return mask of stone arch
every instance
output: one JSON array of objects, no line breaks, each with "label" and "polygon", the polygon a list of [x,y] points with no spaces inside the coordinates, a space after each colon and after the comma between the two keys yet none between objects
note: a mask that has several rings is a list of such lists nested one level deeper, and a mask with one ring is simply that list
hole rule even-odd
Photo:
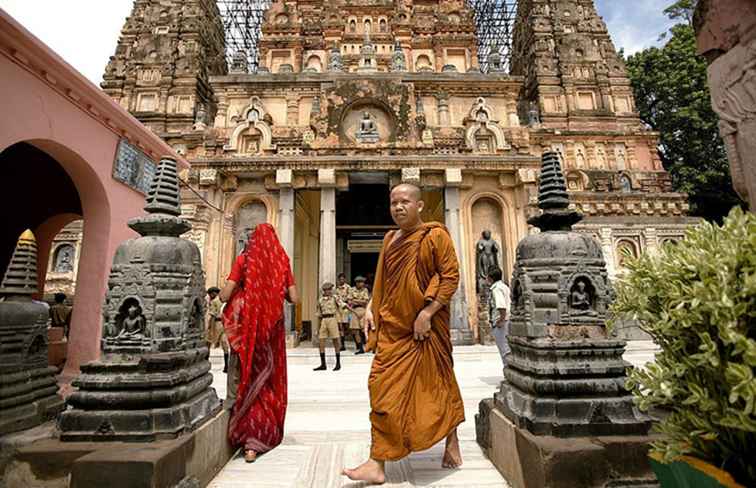
[{"label": "stone arch", "polygon": [[359,117],[362,112],[368,111],[377,123],[381,141],[392,140],[396,137],[397,117],[393,109],[384,101],[380,99],[371,97],[367,98],[360,98],[351,102],[342,110],[339,125],[342,135],[352,141],[356,140],[354,130],[356,128],[354,119]]},{"label": "stone arch", "polygon": [[[272,143],[272,118],[266,110],[259,97],[254,96],[239,116],[231,119],[238,124],[237,125],[230,136],[229,143],[224,149],[228,151],[235,151],[241,154],[250,154],[259,153],[265,150],[272,150],[276,148]],[[253,149],[253,142],[244,138],[249,137],[254,138],[259,135],[259,140],[254,143],[257,147],[255,152],[248,152]]]},{"label": "stone arch", "polygon": [[243,229],[238,228],[237,220],[237,216],[242,208],[248,205],[254,204],[263,205],[265,209],[265,221],[275,226],[277,223],[277,218],[278,208],[276,199],[267,194],[249,193],[244,193],[238,192],[228,201],[223,218],[223,230],[221,240],[221,250],[218,265],[219,276],[225,278],[230,270],[231,265],[238,254],[237,250],[239,235]]},{"label": "stone arch", "polygon": [[492,136],[492,144],[491,153],[510,148],[505,139],[504,133],[499,124],[494,118],[495,114],[494,109],[487,103],[483,97],[479,97],[473,105],[464,121],[466,127],[465,138],[467,147],[475,151],[480,151],[478,137],[479,133],[483,131],[488,131]]},{"label": "stone arch", "polygon": [[379,21],[379,32],[384,33],[388,32],[388,24],[386,19],[384,18],[380,18]]},{"label": "stone arch", "polygon": [[308,57],[305,66],[305,70],[313,71],[318,72],[323,72],[323,64],[321,58],[317,54],[313,54]]},{"label": "stone arch", "polygon": [[429,55],[425,54],[421,54],[417,56],[414,64],[415,66],[415,71],[434,71],[434,65]]},{"label": "stone arch", "polygon": [[635,240],[628,238],[621,238],[616,241],[615,246],[616,266],[618,270],[624,268],[624,262],[626,258],[626,253],[629,253],[631,257],[636,258],[638,257],[640,252],[638,244]]},{"label": "stone arch", "polygon": [[582,171],[576,170],[568,170],[565,176],[568,190],[573,191],[585,191],[590,189],[590,179],[586,173]]},{"label": "stone arch", "polygon": [[619,189],[623,192],[633,192],[633,184],[631,176],[625,172],[621,172],[618,177]]}]

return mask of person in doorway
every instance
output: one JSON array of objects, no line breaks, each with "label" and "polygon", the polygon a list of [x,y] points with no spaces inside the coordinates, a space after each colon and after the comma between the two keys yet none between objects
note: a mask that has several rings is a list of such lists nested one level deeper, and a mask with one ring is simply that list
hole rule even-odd
[{"label": "person in doorway", "polygon": [[223,310],[223,323],[230,346],[227,406],[231,411],[228,432],[230,444],[243,447],[245,461],[253,462],[257,456],[274,448],[282,441],[287,402],[286,346],[283,305],[285,299],[292,303],[298,303],[298,295],[291,269],[290,261],[270,224],[259,224],[251,234],[243,251],[236,259],[220,296],[221,302],[228,302]]},{"label": "person in doorway", "polygon": [[207,308],[208,312],[207,321],[207,340],[212,348],[222,347],[224,356],[224,368],[223,372],[227,372],[228,368],[228,343],[226,339],[221,317],[221,311],[223,304],[219,298],[220,290],[218,287],[212,287],[207,290]]},{"label": "person in doorway", "polygon": [[493,334],[502,359],[503,364],[506,368],[507,358],[511,351],[507,337],[509,333],[510,302],[511,304],[510,290],[503,278],[503,274],[500,268],[493,268],[488,275],[488,283],[490,287],[489,316]]},{"label": "person in doorway", "polygon": [[365,285],[366,279],[359,275],[355,280],[355,286],[351,291],[348,300],[352,315],[349,327],[349,333],[354,339],[356,347],[355,355],[364,354],[363,343],[361,336],[362,325],[362,321],[365,315],[366,308],[370,300],[370,294]]},{"label": "person in doorway", "polygon": [[49,307],[49,314],[51,323],[51,327],[62,327],[64,330],[64,334],[67,339],[69,335],[70,321],[73,308],[65,304],[67,298],[66,294],[58,292],[60,293],[55,293],[54,298],[55,304],[51,307]]},{"label": "person in doorway", "polygon": [[345,273],[340,273],[337,278],[337,283],[335,291],[335,295],[339,302],[339,307],[338,318],[341,343],[340,350],[345,352],[345,336],[347,336],[349,332],[349,326],[351,318],[351,311],[349,308],[349,298],[352,288],[347,282]]},{"label": "person in doorway", "polygon": [[338,372],[341,368],[340,361],[340,335],[337,317],[339,312],[339,302],[333,294],[334,285],[330,282],[325,282],[322,286],[322,295],[318,302],[317,311],[317,316],[320,320],[319,335],[320,365],[313,370],[316,371],[323,371],[327,369],[325,355],[326,343],[327,339],[331,339],[333,343],[336,360],[336,364],[333,370]]},{"label": "person in doorway", "polygon": [[342,473],[352,480],[376,484],[385,483],[384,461],[396,461],[411,453],[427,449],[446,438],[446,447],[441,466],[455,469],[462,465],[457,428],[464,420],[464,406],[453,368],[449,304],[459,284],[459,267],[452,240],[446,228],[438,223],[423,223],[419,215],[424,207],[420,189],[414,185],[402,184],[393,189],[390,195],[390,214],[400,230],[387,232],[380,253],[371,301],[366,312],[364,322],[369,335],[368,349],[376,351],[368,382],[371,405],[372,442],[369,459],[355,469],[345,469]]}]

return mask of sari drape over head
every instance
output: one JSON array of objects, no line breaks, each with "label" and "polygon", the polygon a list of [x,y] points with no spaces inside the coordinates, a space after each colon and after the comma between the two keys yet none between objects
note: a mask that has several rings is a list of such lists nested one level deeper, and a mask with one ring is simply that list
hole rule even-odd
[{"label": "sari drape over head", "polygon": [[240,377],[236,399],[229,425],[229,439],[234,446],[240,445],[260,453],[271,450],[282,441],[287,402],[287,387],[285,333],[283,322],[283,304],[287,289],[294,284],[289,259],[277,238],[273,227],[269,224],[260,224],[252,234],[243,253],[238,256],[228,278],[238,284],[223,313],[223,321],[230,346],[239,357],[240,367]]},{"label": "sari drape over head", "polygon": [[[451,238],[446,228],[439,223],[424,223],[417,229],[393,242],[395,232],[389,232],[385,238],[379,259],[373,293],[372,309],[377,330],[371,332],[368,347],[376,352],[369,379],[369,387],[371,403],[372,444],[371,457],[377,460],[398,460],[413,452],[427,449],[446,437],[464,420],[464,406],[453,369],[452,348],[449,325],[449,304],[459,282],[458,262]],[[429,337],[422,341],[414,341],[414,322],[421,310],[434,299],[445,306],[434,315]]]}]

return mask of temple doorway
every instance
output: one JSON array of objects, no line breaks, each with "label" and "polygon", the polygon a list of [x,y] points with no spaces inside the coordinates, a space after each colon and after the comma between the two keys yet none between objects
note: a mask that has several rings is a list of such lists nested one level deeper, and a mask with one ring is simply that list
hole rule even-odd
[{"label": "temple doorway", "polygon": [[388,173],[355,173],[350,175],[350,186],[348,191],[340,192],[337,196],[337,257],[337,272],[345,274],[349,283],[354,285],[354,280],[358,275],[367,278],[370,286],[374,275],[384,234],[395,227],[390,215],[388,195],[390,191]]}]

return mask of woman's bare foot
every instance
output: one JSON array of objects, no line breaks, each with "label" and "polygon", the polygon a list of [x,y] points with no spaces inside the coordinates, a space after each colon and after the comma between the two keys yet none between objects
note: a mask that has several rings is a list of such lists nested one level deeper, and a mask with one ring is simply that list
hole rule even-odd
[{"label": "woman's bare foot", "polygon": [[245,450],[244,455],[244,459],[247,463],[251,463],[255,461],[257,456],[257,453],[253,450]]},{"label": "woman's bare foot", "polygon": [[452,469],[456,469],[462,466],[463,463],[461,455],[457,433],[456,429],[447,437],[444,455],[442,463],[442,468]]},{"label": "woman's bare foot", "polygon": [[354,469],[344,469],[341,473],[353,481],[361,481],[369,483],[367,484],[380,485],[385,483],[384,463],[380,461],[370,459]]}]

